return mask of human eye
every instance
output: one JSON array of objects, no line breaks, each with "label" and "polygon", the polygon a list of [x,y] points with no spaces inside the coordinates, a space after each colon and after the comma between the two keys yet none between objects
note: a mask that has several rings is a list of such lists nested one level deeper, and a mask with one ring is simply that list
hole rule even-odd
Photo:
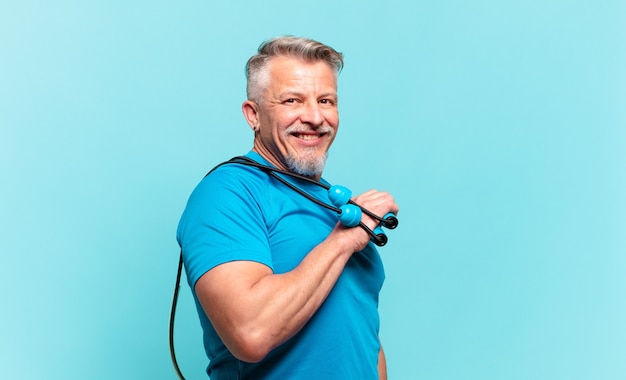
[{"label": "human eye", "polygon": [[293,97],[289,98],[285,98],[282,102],[284,104],[294,104],[298,102],[298,99]]},{"label": "human eye", "polygon": [[319,102],[322,104],[329,105],[334,105],[336,104],[336,100],[331,98],[323,98],[322,100],[321,98]]}]

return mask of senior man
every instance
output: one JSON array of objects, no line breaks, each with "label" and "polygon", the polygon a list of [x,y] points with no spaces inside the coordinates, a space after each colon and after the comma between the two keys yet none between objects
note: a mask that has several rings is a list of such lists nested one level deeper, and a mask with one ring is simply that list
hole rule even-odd
[{"label": "senior man", "polygon": [[[378,296],[384,279],[383,265],[377,250],[364,228],[348,228],[337,221],[337,214],[307,200],[273,176],[255,166],[230,164],[220,166],[204,178],[192,193],[181,219],[177,236],[182,249],[187,277],[195,299],[204,333],[204,346],[210,361],[207,370],[211,379],[338,379],[386,379],[386,361],[379,338]],[[343,55],[330,47],[310,39],[287,36],[265,41],[247,63],[247,99],[242,106],[244,117],[254,133],[253,147],[245,156],[254,162],[326,183],[322,175],[328,152],[339,127],[337,77],[343,66]],[[353,198],[354,202],[378,216],[398,212],[398,207],[392,196],[385,192],[371,190]],[[330,204],[328,191],[309,182],[291,178],[291,182],[304,191]],[[364,213],[360,221],[372,230],[380,222]],[[368,152],[361,152],[362,160],[368,160]]]}]

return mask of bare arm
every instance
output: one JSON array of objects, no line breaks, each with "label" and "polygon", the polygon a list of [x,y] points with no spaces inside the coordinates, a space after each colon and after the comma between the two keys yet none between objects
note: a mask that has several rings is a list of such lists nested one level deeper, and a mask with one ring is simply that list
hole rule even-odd
[{"label": "bare arm", "polygon": [[379,380],[387,380],[387,371],[386,358],[381,344],[379,353],[378,368]]},{"label": "bare arm", "polygon": [[[274,274],[267,266],[257,263],[246,261],[229,262],[215,267],[200,277],[195,286],[195,290],[199,300],[221,339],[234,356],[244,361],[251,362],[260,361],[273,349],[297,333],[315,313],[331,291],[346,263],[354,252],[363,249],[369,240],[369,236],[361,228],[347,228],[337,225],[326,239],[312,250],[294,270],[281,274]],[[383,215],[388,212],[397,212],[398,208],[390,194],[371,190],[357,197],[355,201],[379,215]],[[364,215],[363,221],[372,229],[377,223]]]}]

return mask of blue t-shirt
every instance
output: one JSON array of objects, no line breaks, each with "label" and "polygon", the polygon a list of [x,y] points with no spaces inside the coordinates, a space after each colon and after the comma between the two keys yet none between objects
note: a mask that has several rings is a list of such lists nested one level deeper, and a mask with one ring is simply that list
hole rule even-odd
[{"label": "blue t-shirt", "polygon": [[[202,275],[217,265],[238,260],[254,261],[268,266],[277,274],[293,270],[309,252],[326,238],[338,221],[337,214],[312,202],[258,168],[239,164],[227,164],[218,168],[202,180],[193,192],[179,223],[177,238],[182,248],[187,278],[193,293],[204,334],[204,346],[210,362],[207,371],[212,380],[233,379],[311,379],[320,380],[377,379],[379,317],[378,312],[378,296],[384,280],[383,264],[375,247],[371,242],[362,252],[353,254],[336,284],[321,307],[300,332],[273,351],[260,363],[245,363],[238,360],[229,352],[218,336],[199,303],[193,290],[196,282]],[[284,176],[289,181],[318,199],[330,204],[327,190],[314,184]],[[249,152],[247,156],[262,164],[271,165],[255,152]]]}]

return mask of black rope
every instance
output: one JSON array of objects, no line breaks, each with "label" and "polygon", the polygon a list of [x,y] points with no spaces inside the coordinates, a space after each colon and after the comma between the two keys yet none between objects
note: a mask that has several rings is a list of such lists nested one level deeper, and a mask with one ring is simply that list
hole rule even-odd
[{"label": "black rope", "polygon": [[186,380],[182,374],[177,361],[175,352],[174,343],[174,336],[175,316],[178,297],[180,286],[181,277],[182,273],[183,261],[182,250],[181,252],[179,261],[176,281],[173,298],[171,312],[170,316],[169,335],[169,341],[171,357],[173,364],[175,370],[180,380]]}]

